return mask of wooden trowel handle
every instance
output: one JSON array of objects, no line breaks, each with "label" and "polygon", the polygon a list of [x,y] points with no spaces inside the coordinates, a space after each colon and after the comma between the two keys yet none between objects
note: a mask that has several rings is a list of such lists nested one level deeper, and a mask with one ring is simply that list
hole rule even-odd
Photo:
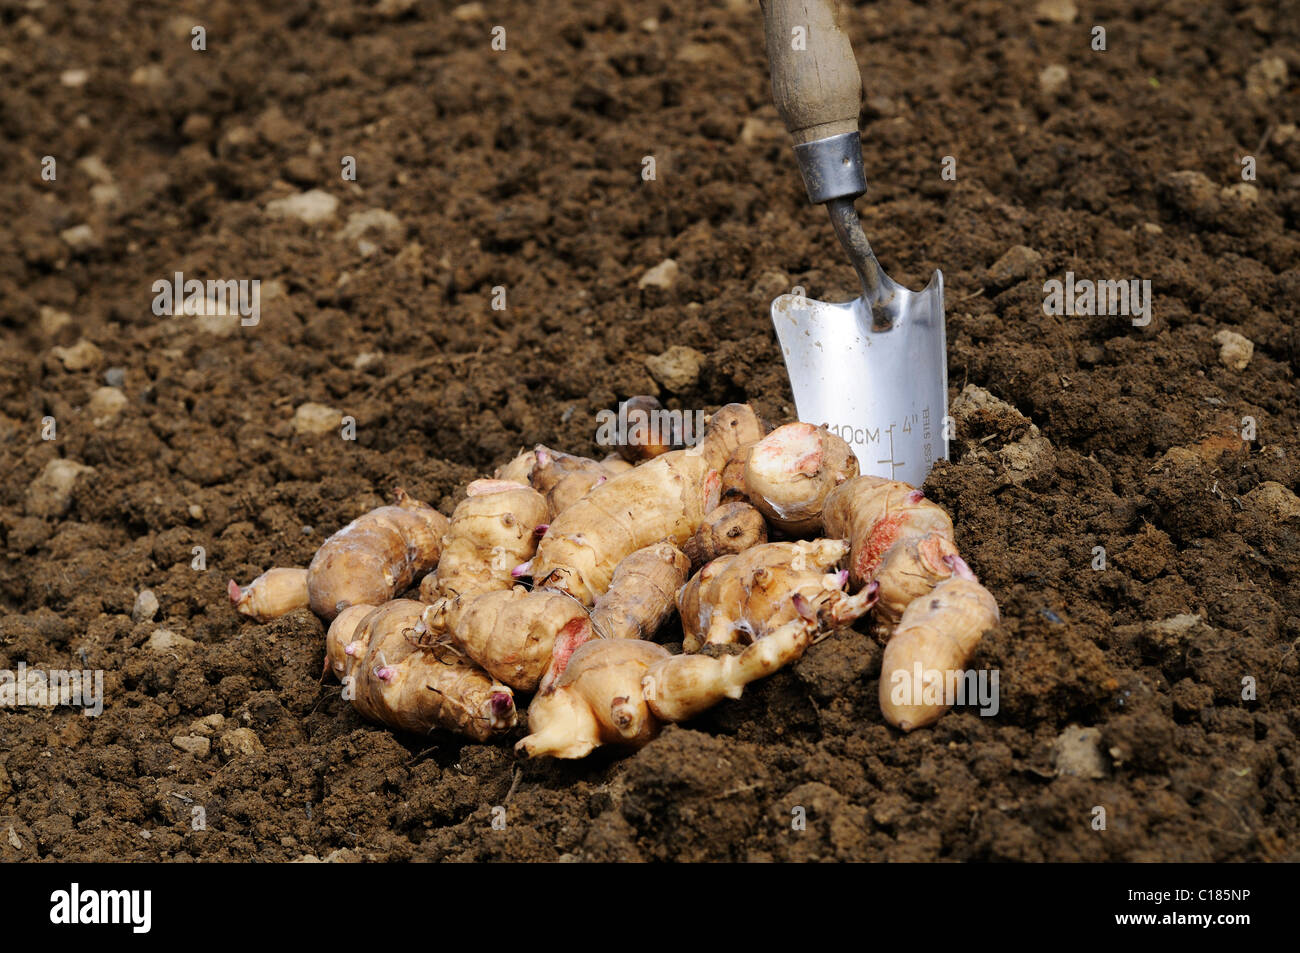
[{"label": "wooden trowel handle", "polygon": [[862,92],[860,72],[849,40],[841,25],[841,4],[836,0],[761,0],[772,83],[774,102],[796,144],[857,131],[859,106]]}]

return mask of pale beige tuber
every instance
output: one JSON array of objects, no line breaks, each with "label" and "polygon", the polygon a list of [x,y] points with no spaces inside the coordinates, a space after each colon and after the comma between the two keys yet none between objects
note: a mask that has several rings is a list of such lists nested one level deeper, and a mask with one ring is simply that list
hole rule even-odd
[{"label": "pale beige tuber", "polygon": [[483,742],[512,728],[517,718],[511,689],[493,679],[485,671],[444,642],[422,647],[414,638],[415,629],[426,606],[412,600],[394,600],[361,615],[356,605],[337,616],[328,636],[330,663],[337,657],[343,668],[344,695],[363,716],[403,731],[425,735],[437,727],[450,730]]},{"label": "pale beige tuber", "polygon": [[702,523],[681,549],[690,560],[693,567],[699,567],[721,556],[737,554],[750,548],[767,542],[767,527],[761,513],[747,502],[733,501],[721,505],[708,513]]},{"label": "pale beige tuber", "polygon": [[822,524],[822,509],[827,496],[839,485],[858,474],[857,461],[848,443],[825,427],[796,422],[776,428],[751,448],[745,463],[744,482],[749,499],[773,524],[791,535],[805,535],[818,532]]},{"label": "pale beige tuber", "polygon": [[305,577],[307,602],[314,613],[328,621],[347,605],[382,604],[409,587],[418,576],[438,564],[442,539],[448,528],[447,518],[427,504],[412,498],[398,487],[394,505],[380,507],[361,516],[325,540],[306,570],[272,569],[244,588],[231,581],[227,591],[239,612],[263,622],[302,606],[300,583]]},{"label": "pale beige tuber", "polygon": [[910,485],[870,476],[860,476],[844,483],[828,496],[823,513],[826,532],[850,540],[850,581],[860,585],[877,584],[876,633],[888,637],[880,682],[880,706],[887,721],[905,731],[933,723],[952,703],[947,697],[895,695],[894,687],[912,685],[915,668],[948,681],[966,667],[983,633],[998,623],[997,601],[983,589],[955,549],[952,523],[946,512]]},{"label": "pale beige tuber", "polygon": [[761,425],[750,407],[729,404],[711,418],[705,436],[697,447],[665,453],[593,488],[587,495],[557,516],[551,523],[527,569],[538,586],[564,590],[589,606],[609,587],[616,565],[630,553],[664,539],[683,546],[717,504],[721,467],[737,447],[755,439]]},{"label": "pale beige tuber", "polygon": [[515,566],[531,558],[548,518],[547,504],[543,496],[530,486],[505,480],[477,480],[468,485],[466,498],[456,506],[443,542],[443,551],[432,580],[427,578],[421,583],[421,598],[468,596],[510,588],[515,583],[511,573]]},{"label": "pale beige tuber", "polygon": [[768,543],[710,562],[677,593],[677,603],[684,635],[684,651],[696,652],[705,644],[745,644],[758,640],[797,617],[796,594],[831,626],[846,626],[867,612],[874,600],[874,587],[864,587],[855,597],[847,594],[848,573],[835,568],[848,552],[849,546],[841,540],[824,539],[805,542]]},{"label": "pale beige tuber", "polygon": [[438,600],[424,610],[416,635],[447,640],[497,678],[514,689],[532,691],[554,680],[576,648],[591,638],[648,638],[659,628],[673,609],[673,595],[684,579],[688,563],[682,553],[668,543],[660,543],[631,554],[618,565],[611,588],[590,611],[570,595],[554,590],[517,587],[510,590]]},{"label": "pale beige tuber", "polygon": [[535,697],[528,711],[529,735],[516,745],[516,751],[528,757],[582,758],[604,743],[639,748],[654,738],[664,723],[689,720],[726,698],[740,698],[745,686],[797,660],[814,638],[816,622],[800,617],[733,656],[672,655],[658,644],[633,640],[594,640],[575,651],[564,672],[551,689]]}]

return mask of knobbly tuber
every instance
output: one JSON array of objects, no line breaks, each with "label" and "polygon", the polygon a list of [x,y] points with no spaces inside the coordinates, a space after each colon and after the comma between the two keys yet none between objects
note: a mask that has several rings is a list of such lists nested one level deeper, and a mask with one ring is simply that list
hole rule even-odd
[{"label": "knobbly tuber", "polygon": [[609,590],[597,599],[591,614],[592,628],[598,637],[610,639],[648,639],[660,628],[674,610],[675,594],[685,581],[689,568],[689,561],[683,553],[670,543],[662,542],[636,551],[622,560],[616,568]]},{"label": "knobbly tuber", "polygon": [[589,606],[608,589],[616,565],[630,553],[664,539],[681,547],[718,503],[719,470],[738,446],[756,439],[760,426],[757,416],[745,405],[727,405],[710,419],[705,435],[697,447],[665,453],[593,488],[586,496],[557,516],[551,523],[530,565],[520,571],[530,573],[538,586],[562,589]]},{"label": "knobbly tuber", "polygon": [[794,598],[796,594],[832,627],[848,625],[872,608],[875,586],[864,587],[855,597],[845,591],[849,573],[833,569],[848,552],[848,545],[840,540],[823,539],[807,542],[768,543],[710,562],[677,593],[677,603],[684,635],[684,651],[696,652],[705,644],[731,644],[755,641],[797,617]]},{"label": "knobbly tuber", "polygon": [[536,450],[526,450],[520,452],[517,456],[494,472],[493,479],[532,485],[532,478],[537,462]]},{"label": "knobbly tuber", "polygon": [[[490,479],[472,482],[450,521],[399,491],[397,504],[370,512],[325,541],[308,570],[275,568],[229,593],[239,612],[261,621],[307,605],[332,624],[326,637],[325,669],[344,680],[345,694],[364,716],[410,732],[445,727],[480,741],[498,736],[516,723],[514,691],[534,692],[527,736],[516,748],[529,756],[581,757],[600,744],[643,745],[667,722],[689,719],[754,680],[796,660],[819,634],[850,623],[875,605],[875,632],[887,641],[879,695],[885,720],[906,731],[935,722],[951,701],[926,689],[967,664],[984,631],[998,623],[997,604],[959,557],[949,516],[912,486],[860,475],[846,444],[821,428],[795,423],[770,432],[748,405],[727,405],[710,418],[700,445],[655,454],[635,467],[615,456],[598,461],[539,447],[516,455]],[[686,654],[675,656],[648,640],[675,609],[680,613]],[[697,651],[707,643],[748,643],[737,654],[717,657]],[[432,570],[420,586],[421,602],[398,598],[419,572]],[[789,542],[767,543],[768,530],[797,537]],[[739,500],[718,506],[724,486]],[[922,692],[894,694],[901,680]]]},{"label": "knobbly tuber", "polygon": [[528,590],[522,587],[472,596],[439,599],[424,610],[416,634],[448,640],[495,677],[516,690],[531,691],[554,680],[576,648],[592,637],[640,639],[653,635],[673,609],[673,595],[684,580],[687,566],[685,556],[669,544],[661,543],[632,553],[618,565],[610,590],[599,599],[591,612],[568,594],[548,589]]},{"label": "knobbly tuber", "polygon": [[630,464],[636,464],[681,447],[683,436],[680,432],[679,418],[665,414],[661,403],[652,396],[635,396],[624,402],[619,409],[619,419],[627,424],[627,439],[617,447],[619,455]]},{"label": "knobbly tuber", "polygon": [[509,589],[514,583],[511,573],[514,567],[530,558],[536,548],[539,534],[544,531],[549,512],[545,499],[532,487],[511,481],[479,480],[468,485],[466,498],[457,505],[443,541],[443,551],[432,580],[426,579],[421,585],[421,596],[428,599],[436,594],[444,597],[471,596],[486,592]]},{"label": "knobbly tuber", "polygon": [[880,705],[885,719],[905,732],[934,723],[947,709],[950,699],[945,697],[944,684],[951,674],[964,670],[984,632],[998,624],[999,614],[996,602],[959,557],[952,557],[954,574],[939,584],[927,595],[912,601],[885,646],[879,690]]},{"label": "knobbly tuber", "polygon": [[587,609],[564,593],[548,590],[530,591],[520,585],[510,589],[439,599],[424,609],[416,635],[448,640],[487,671],[511,687],[523,691],[534,691],[550,665],[557,640],[577,640],[578,645],[590,635],[591,627]]},{"label": "knobbly tuber", "polygon": [[354,605],[346,608],[339,613],[330,624],[326,634],[325,662],[324,673],[333,675],[341,681],[346,677],[350,666],[351,656],[355,654],[356,648],[349,649],[353,642],[354,636],[362,620],[378,607],[370,605]]},{"label": "knobbly tuber", "polygon": [[941,678],[965,668],[983,633],[998,623],[997,605],[957,553],[951,520],[943,509],[909,485],[871,476],[860,476],[843,483],[827,497],[823,515],[826,532],[850,540],[849,572],[852,583],[877,585],[876,633],[887,637],[880,687],[881,710],[887,721],[905,731],[933,723],[948,705],[929,696],[907,698],[907,705],[890,697],[895,673],[905,670],[909,681],[916,664],[926,673],[939,672]]},{"label": "knobbly tuber", "polygon": [[952,523],[946,512],[910,485],[872,476],[859,476],[845,482],[828,496],[823,515],[827,535],[850,540],[849,580],[858,587],[874,580],[880,584],[876,619],[879,626],[888,628],[897,622],[906,606],[952,572],[942,558],[955,552]]},{"label": "knobbly tuber", "polygon": [[[376,508],[355,520],[325,540],[305,572],[307,598],[312,612],[328,621],[344,607],[359,604],[382,605],[407,588],[417,576],[432,569],[439,561],[442,537],[448,530],[447,518],[427,504],[414,499],[398,487],[395,504]],[[231,581],[227,589],[238,611],[262,622],[302,606],[300,587],[302,570],[272,569],[244,588]]]},{"label": "knobbly tuber", "polygon": [[857,461],[848,443],[825,427],[796,422],[776,428],[751,448],[745,462],[744,481],[749,499],[773,524],[791,535],[805,535],[819,531],[822,524],[822,509],[828,494],[846,480],[859,474]]},{"label": "knobbly tuber", "polygon": [[812,641],[817,628],[816,623],[801,616],[734,656],[673,655],[656,643],[634,640],[603,639],[591,641],[578,648],[554,686],[535,697],[528,711],[529,735],[516,744],[516,752],[529,757],[582,758],[603,743],[639,748],[654,738],[663,723],[689,720],[725,698],[739,698],[747,684],[797,660]]},{"label": "knobbly tuber", "polygon": [[532,485],[545,496],[552,519],[588,494],[592,488],[629,468],[623,461],[600,461],[580,456],[559,452],[539,445],[535,450],[536,464],[532,473]]},{"label": "knobbly tuber", "polygon": [[491,678],[485,671],[444,642],[422,647],[414,640],[414,631],[426,606],[412,600],[394,600],[363,614],[347,611],[337,616],[328,636],[328,644],[341,647],[345,693],[361,715],[403,731],[425,735],[435,728],[445,728],[483,742],[513,727],[517,718],[511,689]]},{"label": "knobbly tuber", "polygon": [[747,502],[733,501],[721,505],[708,513],[703,522],[681,548],[696,569],[721,556],[735,554],[767,542],[767,528],[761,513]]},{"label": "knobbly tuber", "polygon": [[749,455],[752,451],[754,443],[739,446],[729,458],[721,471],[721,480],[720,499],[722,503],[738,502],[749,502],[745,484],[745,474]]},{"label": "knobbly tuber", "polygon": [[247,586],[241,587],[233,580],[229,580],[228,591],[232,602],[239,613],[260,622],[265,622],[297,609],[309,607],[308,570],[295,568],[272,568],[255,579]]}]

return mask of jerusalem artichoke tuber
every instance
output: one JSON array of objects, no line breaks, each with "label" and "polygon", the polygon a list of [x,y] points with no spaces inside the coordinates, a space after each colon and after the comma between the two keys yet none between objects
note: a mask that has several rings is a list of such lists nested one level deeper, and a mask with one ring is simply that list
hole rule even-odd
[{"label": "jerusalem artichoke tuber", "polygon": [[[907,484],[866,475],[853,478],[840,485],[827,497],[823,512],[826,535],[849,540],[851,544],[849,568],[851,583],[861,585],[875,578],[887,551],[904,537],[918,537],[934,533],[950,541],[954,538],[951,520],[942,508],[925,498],[923,492]],[[881,598],[889,598],[883,580]]]},{"label": "jerusalem artichoke tuber", "polygon": [[524,450],[507,463],[496,470],[493,475],[493,479],[532,485],[532,478],[537,462],[536,450]]},{"label": "jerusalem artichoke tuber", "polygon": [[823,426],[815,427],[807,423],[795,422],[775,429],[751,448],[745,464],[744,481],[749,500],[775,525],[794,536],[818,532],[822,524],[822,509],[828,494],[846,480],[858,475],[858,464],[851,448],[844,440]]},{"label": "jerusalem artichoke tuber", "polygon": [[619,407],[618,420],[625,425],[627,439],[618,445],[618,454],[630,464],[637,464],[682,446],[683,435],[680,431],[680,419],[664,411],[662,404],[653,396],[633,396]]},{"label": "jerusalem artichoke tuber", "polygon": [[[514,726],[516,715],[512,692],[446,643],[423,647],[416,644],[413,634],[425,605],[411,600],[396,600],[374,608],[359,619],[349,612],[341,626],[331,626],[330,645],[343,647],[345,696],[363,716],[397,729],[423,735],[440,726],[479,741],[486,741]],[[355,626],[348,632],[347,622]]]},{"label": "jerusalem artichoke tuber", "polygon": [[416,635],[448,640],[491,674],[516,690],[534,691],[551,663],[557,640],[576,640],[578,645],[590,635],[591,627],[586,608],[564,593],[547,590],[531,591],[518,585],[512,589],[442,598],[425,608]]},{"label": "jerusalem artichoke tuber", "polygon": [[997,601],[981,586],[954,546],[952,522],[944,510],[910,485],[862,475],[843,484],[828,496],[824,511],[825,531],[851,540],[850,571],[852,582],[878,584],[877,633],[887,637],[880,687],[881,710],[888,721],[905,731],[932,723],[948,708],[947,702],[933,698],[933,691],[893,694],[899,678],[906,674],[905,687],[913,685],[914,668],[929,682],[956,674],[967,662],[984,632],[998,623]]},{"label": "jerusalem artichoke tuber", "polygon": [[308,568],[308,585],[311,609],[320,617],[329,621],[341,609],[354,604],[383,604],[408,587],[418,574],[426,572],[438,563],[442,538],[448,527],[448,520],[433,507],[409,497],[400,487],[396,492],[396,504],[373,510],[344,527],[323,543]]},{"label": "jerusalem artichoke tuber", "polygon": [[997,603],[960,558],[950,557],[954,572],[951,577],[935,586],[929,594],[913,601],[907,608],[885,647],[879,690],[880,705],[885,719],[905,732],[931,724],[945,712],[953,700],[945,688],[960,678],[983,634],[999,622]]},{"label": "jerusalem artichoke tuber", "polygon": [[528,712],[529,735],[516,745],[516,752],[529,757],[582,758],[603,743],[640,748],[657,734],[662,723],[688,720],[725,698],[738,698],[749,683],[797,660],[812,641],[818,626],[812,621],[797,614],[794,620],[734,656],[673,655],[657,644],[632,640],[592,640],[579,648],[552,689],[535,697]]},{"label": "jerusalem artichoke tuber", "polygon": [[227,590],[238,611],[261,622],[306,605],[327,622],[349,604],[383,604],[408,587],[417,576],[438,564],[442,538],[448,527],[448,519],[428,504],[413,499],[398,487],[395,504],[377,508],[361,516],[328,538],[316,553],[308,569],[270,569],[246,588],[231,581]]},{"label": "jerusalem artichoke tuber", "polygon": [[722,504],[707,514],[703,522],[681,549],[690,560],[693,567],[699,567],[721,556],[735,554],[767,542],[767,528],[762,516],[757,509],[745,502],[734,501]]},{"label": "jerusalem artichoke tuber", "polygon": [[675,593],[685,581],[689,568],[689,562],[683,553],[670,543],[662,542],[636,551],[622,560],[616,567],[609,590],[597,599],[591,614],[592,628],[598,637],[613,639],[647,639],[659,629],[674,610]]},{"label": "jerusalem artichoke tuber", "polygon": [[228,584],[228,593],[236,609],[240,614],[260,622],[265,622],[309,605],[308,570],[295,568],[273,568],[263,573],[246,586],[241,588],[233,579]]},{"label": "jerusalem artichoke tuber", "polygon": [[372,605],[360,604],[347,607],[337,614],[326,632],[325,664],[324,673],[333,675],[341,681],[345,678],[359,646],[364,653],[364,645],[353,645],[353,640],[363,619],[378,607]]},{"label": "jerusalem artichoke tuber", "polygon": [[797,616],[793,596],[797,595],[831,626],[846,626],[869,610],[875,598],[875,587],[865,587],[854,597],[845,592],[847,573],[832,570],[849,551],[844,541],[823,539],[809,542],[768,543],[711,562],[677,593],[677,604],[682,623],[685,652],[696,652],[704,644],[726,644],[758,640]]},{"label": "jerusalem artichoke tuber", "polygon": [[[468,485],[466,498],[456,506],[443,542],[444,547],[432,585],[436,586],[436,594],[447,597],[476,595],[484,592],[509,589],[514,583],[511,573],[514,567],[530,558],[535,550],[540,530],[544,531],[548,513],[545,499],[533,488],[512,481],[478,480]],[[421,584],[421,598],[429,598],[431,583],[427,580]]]},{"label": "jerusalem artichoke tuber", "polygon": [[698,447],[665,453],[598,486],[552,521],[528,570],[538,585],[563,590],[589,605],[609,587],[615,567],[626,555],[665,538],[680,547],[696,530],[708,512],[716,507],[719,481],[718,467],[724,464],[736,447],[755,438],[760,426],[753,410],[743,405],[727,405],[710,419],[706,434]]},{"label": "jerusalem artichoke tuber", "polygon": [[627,468],[622,461],[598,461],[589,458],[559,452],[539,445],[535,452],[537,462],[532,474],[532,485],[546,497],[551,518],[555,517],[585,496],[594,487],[601,484]]},{"label": "jerusalem artichoke tuber", "polygon": [[673,594],[685,578],[686,559],[674,546],[662,542],[631,554],[618,565],[609,591],[599,598],[591,612],[568,594],[552,590],[516,587],[511,590],[441,599],[424,609],[416,635],[447,639],[494,676],[516,690],[531,691],[556,679],[575,649],[591,637],[639,639],[653,634],[673,609]]}]

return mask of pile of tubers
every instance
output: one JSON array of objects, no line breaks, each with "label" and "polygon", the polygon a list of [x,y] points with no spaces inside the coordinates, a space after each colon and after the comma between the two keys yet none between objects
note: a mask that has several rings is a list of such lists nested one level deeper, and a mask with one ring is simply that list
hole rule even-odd
[{"label": "pile of tubers", "polygon": [[[894,698],[895,673],[960,671],[984,632],[998,623],[998,607],[956,551],[949,515],[912,486],[859,473],[849,445],[825,428],[797,422],[770,430],[748,405],[731,404],[712,415],[698,444],[685,448],[643,443],[601,461],[536,447],[470,486],[450,518],[397,490],[395,504],[372,510],[326,540],[307,569],[272,568],[244,588],[230,581],[229,594],[238,612],[260,622],[306,606],[328,623],[324,669],[341,679],[345,696],[364,717],[416,734],[442,727],[483,742],[513,731],[520,717],[515,693],[532,695],[520,755],[582,758],[601,744],[639,747],[653,738],[664,723],[688,720],[725,698],[738,698],[747,684],[799,659],[810,644],[874,610],[874,632],[886,642],[879,696],[885,720],[905,731],[932,723],[947,709],[931,695]],[[650,640],[675,611],[680,617],[684,652],[676,655]],[[418,581],[418,598],[399,598]],[[705,645],[736,646],[704,654]]]}]

